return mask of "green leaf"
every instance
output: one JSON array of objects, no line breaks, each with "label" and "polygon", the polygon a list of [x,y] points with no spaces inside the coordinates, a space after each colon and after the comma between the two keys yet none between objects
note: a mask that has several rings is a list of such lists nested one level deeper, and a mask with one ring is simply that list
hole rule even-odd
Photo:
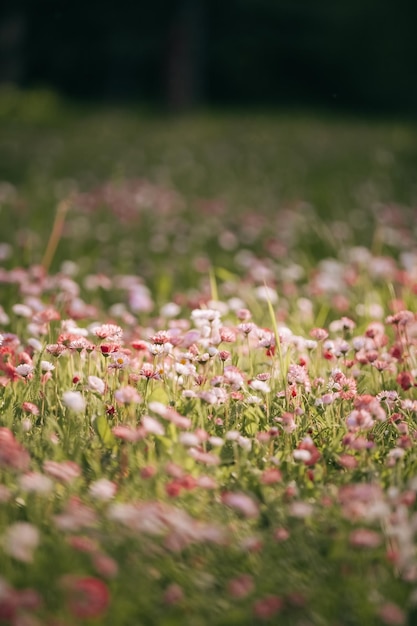
[{"label": "green leaf", "polygon": [[105,415],[100,415],[94,422],[97,433],[99,436],[101,441],[106,447],[111,448],[115,445],[116,441],[111,431],[111,429],[107,419]]},{"label": "green leaf", "polygon": [[162,385],[157,385],[152,391],[148,398],[148,402],[159,402],[165,405],[168,405],[170,401],[169,397],[164,388]]}]

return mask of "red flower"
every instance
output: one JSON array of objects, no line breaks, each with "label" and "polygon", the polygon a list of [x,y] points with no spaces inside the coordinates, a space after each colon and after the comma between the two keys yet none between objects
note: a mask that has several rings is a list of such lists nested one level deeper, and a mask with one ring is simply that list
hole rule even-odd
[{"label": "red flower", "polygon": [[87,619],[100,617],[104,615],[108,608],[110,600],[109,590],[106,584],[99,579],[92,577],[85,577],[81,578],[70,578],[65,580],[64,584],[68,591],[68,603],[71,613],[76,617],[82,619]]},{"label": "red flower", "polygon": [[413,378],[411,374],[411,373],[405,371],[398,374],[396,381],[402,388],[405,391],[409,389],[413,386]]}]

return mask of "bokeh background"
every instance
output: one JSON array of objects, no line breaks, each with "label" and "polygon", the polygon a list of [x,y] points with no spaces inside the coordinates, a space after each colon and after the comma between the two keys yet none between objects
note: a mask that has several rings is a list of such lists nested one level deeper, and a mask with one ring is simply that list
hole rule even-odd
[{"label": "bokeh background", "polygon": [[3,0],[0,9],[0,83],[16,84],[20,87],[53,88],[66,95],[76,98],[109,100],[135,100],[166,108],[180,110],[202,105],[232,106],[245,104],[256,105],[322,107],[342,111],[413,114],[417,109],[417,38],[415,34],[417,19],[417,4],[412,0],[237,0],[120,0],[116,2],[92,0]]}]

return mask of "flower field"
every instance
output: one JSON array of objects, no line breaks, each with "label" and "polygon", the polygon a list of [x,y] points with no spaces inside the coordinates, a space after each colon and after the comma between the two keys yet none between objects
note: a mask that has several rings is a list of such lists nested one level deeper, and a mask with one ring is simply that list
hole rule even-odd
[{"label": "flower field", "polygon": [[412,177],[414,126],[258,117],[242,132],[240,123],[213,115],[194,119],[161,120],[144,113],[78,113],[38,96],[28,106],[25,99],[7,94],[0,98],[1,151],[6,163],[0,186],[0,212],[4,225],[0,249],[0,624],[14,626],[137,625],[247,626],[261,623],[300,626],[412,625],[417,622],[417,256],[416,187]]}]

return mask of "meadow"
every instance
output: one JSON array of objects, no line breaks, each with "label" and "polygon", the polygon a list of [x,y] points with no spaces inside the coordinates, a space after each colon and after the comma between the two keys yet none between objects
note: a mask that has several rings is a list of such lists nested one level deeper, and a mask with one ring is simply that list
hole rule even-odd
[{"label": "meadow", "polygon": [[417,319],[417,178],[417,125],[410,121],[337,117],[323,112],[206,111],[174,117],[136,107],[89,106],[66,102],[49,92],[20,93],[9,90],[0,93],[0,558],[0,624],[15,626],[70,626],[76,623],[125,626],[248,626],[262,623],[295,626],[373,626],[417,623]]}]

